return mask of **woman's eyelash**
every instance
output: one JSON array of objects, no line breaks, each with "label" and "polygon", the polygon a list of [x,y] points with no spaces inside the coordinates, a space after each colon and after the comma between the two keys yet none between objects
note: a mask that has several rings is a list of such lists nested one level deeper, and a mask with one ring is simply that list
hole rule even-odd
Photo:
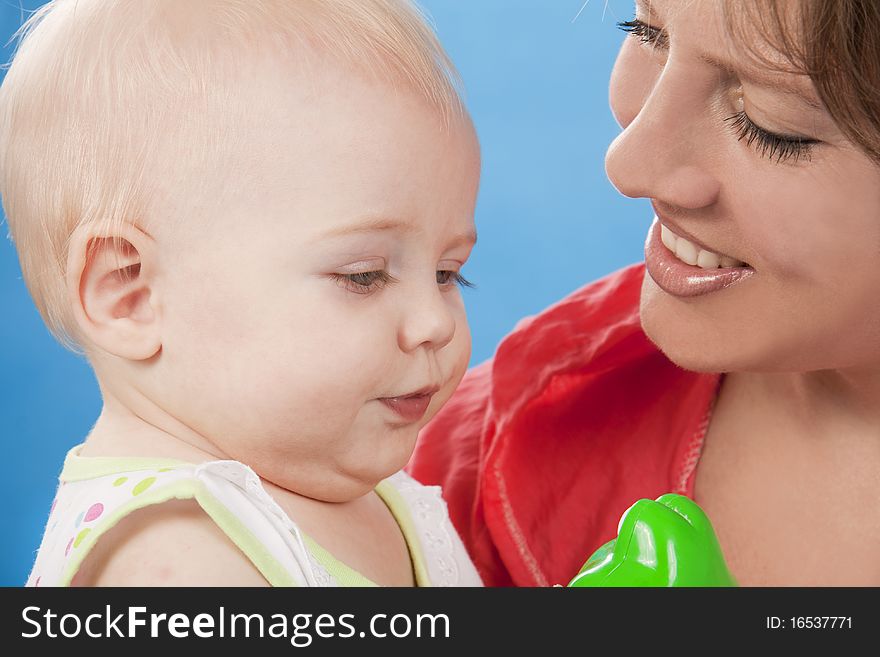
[{"label": "woman's eyelash", "polygon": [[659,48],[664,49],[668,49],[668,38],[665,32],[661,29],[650,25],[638,19],[634,19],[628,21],[618,22],[617,27],[627,33],[637,38],[643,43]]},{"label": "woman's eyelash", "polygon": [[[376,290],[384,288],[388,284],[398,281],[384,270],[369,271],[352,274],[341,274],[337,273],[331,275],[343,288],[358,294],[368,294]],[[459,272],[448,270],[441,270],[436,272],[436,280],[439,285],[447,285],[454,284],[463,287],[474,288],[473,284],[462,276]]]},{"label": "woman's eyelash", "polygon": [[725,119],[733,128],[740,141],[745,141],[748,146],[754,145],[761,155],[770,159],[776,159],[777,163],[791,159],[796,162],[803,158],[810,159],[813,145],[818,144],[818,140],[793,136],[786,136],[772,133],[756,125],[743,110]]},{"label": "woman's eyelash", "polygon": [[[764,158],[776,159],[777,163],[792,159],[796,162],[804,158],[809,159],[813,147],[819,140],[793,136],[779,135],[768,131],[755,124],[743,110],[724,120],[732,126],[739,140],[743,140],[750,146],[754,146]],[[669,48],[668,35],[660,28],[652,26],[638,19],[616,23],[620,29],[637,38],[644,44],[650,45],[656,48],[665,49]]]}]

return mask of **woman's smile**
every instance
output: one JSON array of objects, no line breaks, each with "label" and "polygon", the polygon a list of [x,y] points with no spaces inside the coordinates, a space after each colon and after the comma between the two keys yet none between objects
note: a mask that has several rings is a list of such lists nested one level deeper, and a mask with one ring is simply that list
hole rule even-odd
[{"label": "woman's smile", "polygon": [[655,219],[648,233],[648,239],[645,245],[645,263],[649,274],[654,281],[663,291],[677,297],[694,297],[724,289],[734,284],[752,277],[756,270],[732,257],[705,250],[683,237],[679,236]]},{"label": "woman's smile", "polygon": [[645,249],[646,267],[648,273],[661,289],[672,295],[680,297],[694,297],[724,289],[734,284],[752,277],[756,271],[749,266],[731,256],[710,251],[674,232],[656,218],[650,227]]}]

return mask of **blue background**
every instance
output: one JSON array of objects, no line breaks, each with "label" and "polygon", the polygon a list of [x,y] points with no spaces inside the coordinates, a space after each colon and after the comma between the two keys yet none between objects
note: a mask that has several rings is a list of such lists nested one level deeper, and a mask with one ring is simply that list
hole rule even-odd
[{"label": "blue background", "polygon": [[[474,341],[473,364],[490,357],[500,339],[524,316],[535,313],[589,281],[642,258],[643,241],[652,215],[648,203],[622,198],[606,180],[603,163],[605,148],[619,131],[606,102],[609,75],[623,35],[614,23],[631,17],[632,1],[628,0],[568,0],[422,0],[461,75],[483,148],[483,176],[477,211],[479,243],[463,273],[479,287],[465,292]],[[37,549],[65,452],[85,437],[100,411],[101,402],[96,382],[86,363],[58,346],[45,329],[24,286],[14,248],[9,239],[0,239],[0,436],[5,460],[0,478],[0,499],[5,510],[0,551],[0,585],[20,585],[25,581]],[[0,37],[4,44],[21,23],[23,13],[38,7],[40,0],[0,1]]]}]

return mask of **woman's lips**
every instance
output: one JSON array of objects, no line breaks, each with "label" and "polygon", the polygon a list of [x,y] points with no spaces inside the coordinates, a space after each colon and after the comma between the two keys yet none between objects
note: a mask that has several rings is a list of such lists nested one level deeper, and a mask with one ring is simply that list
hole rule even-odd
[{"label": "woman's lips", "polygon": [[694,265],[689,265],[678,258],[662,243],[660,234],[661,224],[656,219],[650,228],[645,248],[646,269],[648,273],[661,289],[670,294],[679,297],[691,297],[703,295],[723,289],[752,276],[756,272],[750,266],[727,267],[714,269],[704,269]]},{"label": "woman's lips", "polygon": [[426,393],[399,397],[381,398],[378,400],[385,405],[407,422],[416,422],[423,417],[433,397],[433,393]]}]

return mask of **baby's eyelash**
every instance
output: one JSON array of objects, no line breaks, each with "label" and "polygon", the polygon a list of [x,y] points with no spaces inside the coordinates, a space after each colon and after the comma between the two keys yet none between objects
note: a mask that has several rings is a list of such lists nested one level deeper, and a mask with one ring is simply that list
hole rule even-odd
[{"label": "baby's eyelash", "polygon": [[746,144],[750,146],[754,145],[761,156],[776,159],[777,163],[791,159],[796,162],[803,158],[810,159],[813,145],[820,143],[818,140],[794,136],[779,135],[768,131],[755,124],[743,110],[725,119],[734,130],[740,141],[745,140]]},{"label": "baby's eyelash", "polygon": [[[388,284],[398,281],[384,270],[369,271],[352,274],[345,274],[335,273],[331,275],[343,288],[358,294],[368,294],[376,290],[384,288]],[[458,272],[447,270],[438,270],[436,274],[437,283],[442,286],[457,285],[463,287],[474,288],[474,284],[467,280]]]},{"label": "baby's eyelash", "polygon": [[441,270],[436,272],[437,284],[444,285],[454,284],[462,287],[473,288],[476,286],[466,279],[458,272],[447,270]]},{"label": "baby's eyelash", "polygon": [[664,49],[668,49],[669,46],[667,34],[660,28],[652,26],[638,19],[633,19],[628,21],[618,22],[617,27],[627,33],[637,38],[644,44],[651,45],[657,48]]},{"label": "baby's eyelash", "polygon": [[352,292],[359,294],[367,294],[379,289],[383,288],[389,283],[397,282],[394,278],[384,270],[376,270],[378,271],[361,272],[353,274],[332,274],[331,276],[344,288]]}]

